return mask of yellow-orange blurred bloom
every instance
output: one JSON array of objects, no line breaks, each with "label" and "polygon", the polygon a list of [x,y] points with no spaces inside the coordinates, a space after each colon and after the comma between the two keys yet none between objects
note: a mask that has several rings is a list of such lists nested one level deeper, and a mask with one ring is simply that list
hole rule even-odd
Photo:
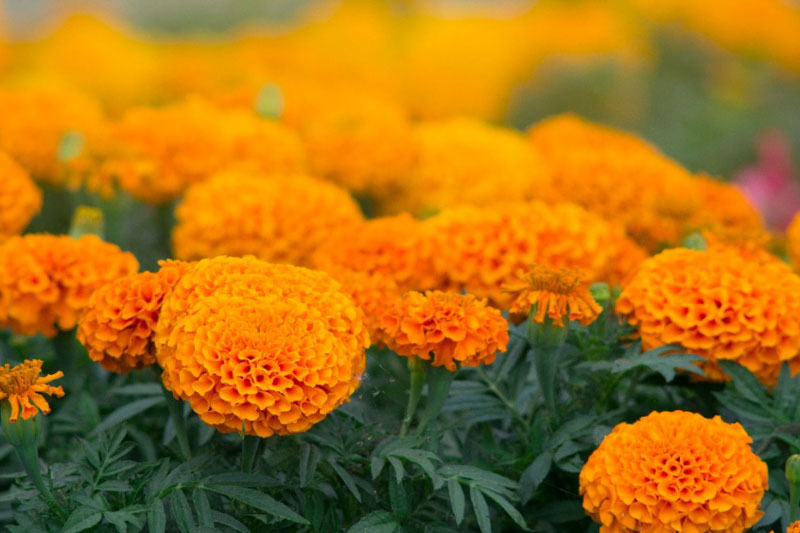
[{"label": "yellow-orange blurred bloom", "polygon": [[49,404],[42,394],[53,395],[60,397],[65,396],[62,387],[49,385],[53,380],[63,377],[63,372],[60,371],[46,376],[40,376],[43,362],[35,359],[26,361],[13,367],[9,364],[0,367],[0,401],[9,401],[11,408],[9,422],[16,422],[20,416],[24,420],[34,416],[40,412],[45,415],[50,412]]},{"label": "yellow-orange blurred bloom", "polygon": [[26,172],[7,155],[0,151],[0,242],[13,235],[20,233],[28,224],[35,214],[39,212],[42,202],[42,193]]},{"label": "yellow-orange blurred bloom", "polygon": [[589,291],[589,286],[584,273],[576,269],[562,268],[556,269],[541,265],[535,265],[525,272],[520,273],[516,279],[507,283],[503,288],[515,295],[508,314],[514,322],[519,323],[530,315],[532,321],[542,324],[547,316],[557,326],[564,326],[563,318],[577,321],[584,326],[590,324],[598,317],[602,310]]}]

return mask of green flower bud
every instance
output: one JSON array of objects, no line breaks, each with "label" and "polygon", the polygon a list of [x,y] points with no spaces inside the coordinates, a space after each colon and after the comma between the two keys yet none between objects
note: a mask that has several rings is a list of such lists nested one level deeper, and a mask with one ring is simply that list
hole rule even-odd
[{"label": "green flower bud", "polygon": [[0,402],[0,418],[4,432],[10,444],[15,447],[36,446],[39,432],[39,415],[34,416],[26,420],[21,418],[14,422],[10,422],[11,410],[11,406],[8,401],[4,400]]},{"label": "green flower bud", "polygon": [[797,485],[800,481],[800,455],[794,454],[787,459],[785,468],[785,472],[786,478],[789,483],[793,485]]}]

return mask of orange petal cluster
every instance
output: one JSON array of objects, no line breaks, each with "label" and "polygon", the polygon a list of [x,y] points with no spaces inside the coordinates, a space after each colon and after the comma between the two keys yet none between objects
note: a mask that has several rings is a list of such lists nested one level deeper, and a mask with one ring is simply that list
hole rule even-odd
[{"label": "orange petal cluster", "polygon": [[157,359],[163,370],[163,383],[175,396],[187,401],[203,421],[223,432],[241,431],[262,437],[305,431],[350,397],[351,393],[359,386],[369,339],[361,311],[335,280],[325,273],[294,266],[270,264],[252,257],[241,258],[220,257],[200,261],[190,268],[164,300],[155,335]]},{"label": "orange petal cluster", "polygon": [[692,533],[711,532],[742,532],[754,525],[764,513],[758,508],[768,484],[767,465],[750,449],[751,439],[740,424],[727,424],[719,416],[709,419],[694,413],[676,411],[672,412],[654,412],[632,424],[622,423],[616,426],[589,458],[580,474],[580,492],[583,496],[584,509],[600,526],[600,533],[619,533],[632,532],[651,533],[677,531]]},{"label": "orange petal cluster", "polygon": [[668,250],[646,260],[625,287],[617,301],[616,310],[632,324],[638,325],[643,347],[648,350],[665,344],[675,343],[707,359],[701,366],[711,380],[727,379],[716,361],[720,359],[735,360],[746,367],[767,384],[775,382],[782,363],[787,360],[794,374],[800,369],[800,279],[780,260],[751,259],[733,247],[702,251],[683,249]]},{"label": "orange petal cluster", "polygon": [[493,363],[498,352],[505,352],[508,339],[508,325],[498,310],[487,306],[486,301],[469,294],[464,295],[439,291],[429,291],[422,293],[411,290],[381,315],[380,322],[387,346],[400,355],[432,360],[432,366],[443,366],[452,371],[456,371],[458,366],[476,366]]},{"label": "orange petal cluster", "polygon": [[796,521],[791,524],[787,527],[786,533],[800,533],[800,521]]},{"label": "orange petal cluster", "polygon": [[535,265],[526,272],[520,273],[517,279],[506,284],[504,288],[515,296],[509,311],[509,316],[515,323],[519,323],[530,315],[532,321],[542,324],[547,316],[557,326],[564,326],[563,318],[566,316],[568,320],[575,320],[585,327],[598,317],[602,310],[591,294],[585,274],[579,270],[566,268],[552,268],[542,265]]},{"label": "orange petal cluster", "polygon": [[358,206],[347,191],[332,183],[305,176],[272,176],[241,172],[224,172],[208,180],[189,187],[181,203],[176,210],[176,225],[173,231],[173,244],[175,256],[180,259],[192,260],[221,255],[241,256],[252,255],[273,262],[307,264],[313,252],[336,228],[362,223],[363,217]]},{"label": "orange petal cluster", "polygon": [[185,263],[169,260],[160,262],[159,272],[146,272],[134,274],[111,281],[94,291],[85,310],[78,323],[77,338],[86,349],[90,358],[111,372],[126,373],[132,370],[149,366],[156,362],[153,338],[163,300],[189,266]]},{"label": "orange petal cluster", "polygon": [[32,180],[28,174],[5,153],[0,152],[0,242],[9,237],[20,233],[28,224],[35,214],[39,212],[42,202],[42,193]]},{"label": "orange petal cluster", "polygon": [[9,327],[16,333],[27,335],[39,333],[48,336],[54,336],[58,330],[68,330],[74,327],[95,289],[111,281],[138,271],[138,262],[132,254],[120,250],[117,246],[105,242],[93,235],[86,235],[78,239],[44,234],[30,234],[10,238],[0,246],[0,327]]},{"label": "orange petal cluster", "polygon": [[9,364],[0,367],[0,401],[8,401],[11,407],[10,422],[16,422],[20,416],[24,419],[29,419],[40,412],[45,415],[50,412],[49,404],[42,394],[53,395],[64,397],[63,387],[47,385],[54,380],[63,377],[63,372],[60,371],[46,376],[40,376],[43,362],[39,360],[27,360],[22,363],[13,367]]}]

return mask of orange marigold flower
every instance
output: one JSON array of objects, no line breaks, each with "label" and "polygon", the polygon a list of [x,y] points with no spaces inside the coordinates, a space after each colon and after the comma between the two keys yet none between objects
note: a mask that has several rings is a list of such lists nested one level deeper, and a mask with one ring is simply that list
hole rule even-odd
[{"label": "orange marigold flower", "polygon": [[313,257],[313,263],[318,269],[334,272],[342,267],[393,280],[401,290],[424,290],[438,287],[441,281],[433,272],[432,258],[433,249],[424,224],[406,213],[397,216],[385,217],[368,220],[361,224],[345,227],[331,234],[327,241],[320,246]]},{"label": "orange marigold flower", "polygon": [[382,201],[382,209],[393,212],[408,211],[414,214],[429,214],[442,208],[457,205],[481,205],[530,199],[549,177],[539,156],[526,143],[523,137],[514,131],[487,125],[472,119],[455,119],[441,122],[422,123],[417,129],[420,154],[418,163],[402,183],[402,189]]},{"label": "orange marigold flower", "polygon": [[791,263],[796,270],[800,271],[800,212],[798,212],[792,220],[786,231],[786,249]]},{"label": "orange marigold flower", "polygon": [[[593,322],[602,311],[590,292],[585,274],[578,269],[562,268],[556,269],[541,265],[535,265],[526,272],[519,274],[517,279],[506,284],[504,289],[516,295],[508,313],[515,323],[519,323],[530,315],[532,321],[542,323],[547,316],[558,326],[564,326],[563,317],[566,316],[570,320],[577,320],[581,325],[585,326]],[[535,305],[535,313],[531,313]]]},{"label": "orange marigold flower", "polygon": [[616,310],[632,324],[638,325],[643,347],[648,350],[666,344],[676,343],[706,359],[701,365],[710,380],[727,379],[716,361],[720,359],[735,360],[750,370],[763,382],[769,384],[776,380],[782,362],[788,361],[793,373],[800,371],[800,278],[785,264],[777,259],[752,259],[733,247],[701,251],[673,248],[646,260],[625,287],[617,301]]},{"label": "orange marigold flower", "polygon": [[260,119],[244,110],[221,110],[201,100],[193,99],[162,108],[135,108],[130,110],[112,127],[110,144],[101,172],[115,177],[123,189],[139,199],[152,203],[163,203],[176,198],[191,184],[202,181],[220,171],[230,168],[269,173],[294,173],[302,170],[305,160],[301,142],[294,132],[275,122]]},{"label": "orange marigold flower", "polygon": [[42,202],[42,193],[27,173],[8,156],[0,151],[0,242],[13,235],[20,233],[28,224],[35,214],[39,212]]},{"label": "orange marigold flower", "polygon": [[173,245],[176,258],[191,260],[222,255],[241,256],[251,254],[268,261],[301,264],[307,264],[313,251],[338,228],[363,222],[363,217],[357,204],[345,190],[334,184],[306,176],[265,176],[249,173],[227,172],[190,187],[176,210],[176,225],[173,232]]},{"label": "orange marigold flower", "polygon": [[104,242],[94,235],[86,235],[78,239],[44,234],[29,234],[10,238],[0,246],[0,327],[10,327],[14,332],[26,335],[41,333],[47,336],[54,336],[57,330],[68,330],[74,327],[95,289],[118,278],[138,271],[138,262],[132,254],[122,251],[115,245]]},{"label": "orange marigold flower", "polygon": [[444,286],[459,291],[463,290],[487,298],[496,306],[507,308],[513,298],[502,286],[513,279],[517,273],[533,264],[582,269],[591,281],[618,282],[626,273],[616,271],[622,266],[635,267],[645,254],[628,239],[620,226],[609,222],[577,206],[569,204],[548,205],[538,202],[505,204],[487,207],[458,207],[446,209],[424,222],[432,242],[434,271],[446,279]]},{"label": "orange marigold flower", "polygon": [[45,376],[40,376],[43,362],[35,359],[26,361],[13,367],[9,364],[0,367],[0,401],[8,401],[11,407],[10,422],[16,422],[20,416],[24,419],[28,419],[36,415],[40,411],[46,415],[51,411],[48,403],[42,394],[53,395],[64,397],[64,392],[61,386],[52,386],[47,383],[64,376],[61,371]]},{"label": "orange marigold flower", "polygon": [[796,521],[791,524],[787,527],[786,533],[800,533],[800,521]]},{"label": "orange marigold flower", "polygon": [[680,531],[694,533],[715,531],[742,532],[754,525],[764,513],[758,508],[768,484],[767,466],[751,449],[752,440],[739,423],[727,424],[719,416],[709,419],[694,413],[677,411],[673,412],[654,412],[632,424],[622,423],[616,426],[591,455],[580,473],[580,492],[583,496],[584,509],[600,526],[601,533]]},{"label": "orange marigold flower", "polygon": [[91,359],[99,363],[108,371],[126,373],[132,370],[149,366],[156,362],[153,338],[163,300],[189,266],[185,263],[168,260],[160,262],[160,271],[134,274],[111,281],[94,291],[85,310],[78,323],[77,338],[86,348]]},{"label": "orange marigold flower", "polygon": [[369,337],[363,322],[363,313],[335,280],[325,273],[294,266],[270,264],[252,257],[239,258],[220,257],[201,261],[189,268],[163,302],[155,337],[157,360],[164,370],[162,377],[164,384],[177,397],[187,400],[203,421],[223,432],[242,431],[264,437],[305,431],[350,397],[360,383]]},{"label": "orange marigold flower", "polygon": [[479,299],[472,295],[433,291],[422,293],[412,291],[407,293],[382,315],[380,321],[387,345],[398,354],[432,361],[432,366],[443,366],[452,371],[457,370],[457,364],[463,366],[476,366],[493,363],[498,352],[505,352],[508,339],[508,325],[498,310],[488,307],[485,300]]}]

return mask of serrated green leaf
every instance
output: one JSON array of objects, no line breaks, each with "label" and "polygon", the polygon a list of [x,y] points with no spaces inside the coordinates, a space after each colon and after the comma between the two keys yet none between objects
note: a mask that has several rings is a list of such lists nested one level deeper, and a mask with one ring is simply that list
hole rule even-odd
[{"label": "serrated green leaf", "polygon": [[677,374],[676,369],[704,376],[704,372],[696,363],[705,359],[697,355],[678,352],[684,348],[674,345],[665,345],[643,353],[610,361],[595,361],[584,364],[592,369],[609,371],[613,374],[626,373],[637,368],[646,368],[662,375],[667,382],[671,382]]},{"label": "serrated green leaf", "polygon": [[528,531],[527,523],[519,511],[504,497],[492,491],[486,490],[482,493],[497,503],[521,529]]},{"label": "serrated green leaf", "polygon": [[250,533],[250,529],[246,526],[228,514],[212,510],[212,516],[215,523],[227,526],[229,528],[240,533]]},{"label": "serrated green leaf", "polygon": [[192,512],[185,494],[180,490],[175,490],[170,495],[170,499],[173,515],[181,532],[184,533],[192,533],[192,531],[196,526]]},{"label": "serrated green leaf", "polygon": [[102,519],[102,512],[98,510],[83,507],[79,507],[74,511],[72,512],[64,524],[62,531],[62,533],[77,533],[88,530],[98,524]]},{"label": "serrated green leaf", "polygon": [[402,449],[391,451],[391,456],[405,459],[419,466],[428,476],[432,480],[434,487],[438,489],[443,485],[443,481],[436,471],[433,461],[440,462],[441,460],[434,453],[424,450]]},{"label": "serrated green leaf", "polygon": [[718,360],[719,363],[724,372],[732,378],[732,383],[735,390],[748,400],[762,406],[770,405],[770,401],[769,397],[766,393],[764,387],[750,371],[736,362],[724,360]]},{"label": "serrated green leaf", "polygon": [[205,527],[213,527],[214,523],[211,513],[211,508],[209,500],[204,490],[200,489],[194,489],[192,492],[194,507],[197,517],[198,525]]},{"label": "serrated green leaf", "polygon": [[158,397],[151,397],[139,400],[123,406],[115,410],[93,429],[90,435],[95,435],[101,432],[116,426],[156,405],[164,402],[163,396]]},{"label": "serrated green leaf", "polygon": [[398,483],[402,482],[405,475],[404,467],[402,461],[396,457],[389,457],[388,460],[392,466],[395,474],[395,478]]},{"label": "serrated green leaf", "polygon": [[309,485],[316,471],[318,463],[321,457],[319,450],[316,446],[306,443],[301,444],[299,470],[300,486],[305,487]]},{"label": "serrated green leaf", "polygon": [[492,529],[488,506],[482,492],[474,484],[470,484],[470,500],[480,529],[482,533],[491,533]]},{"label": "serrated green leaf", "polygon": [[384,510],[378,510],[368,514],[361,519],[348,530],[347,533],[394,533],[400,527],[393,514]]},{"label": "serrated green leaf", "polygon": [[525,504],[532,498],[536,490],[549,473],[552,465],[552,456],[549,452],[545,452],[536,457],[532,463],[524,470],[520,478],[519,489],[521,502]]},{"label": "serrated green leaf", "polygon": [[309,525],[308,521],[284,504],[261,492],[247,488],[232,486],[211,486],[203,485],[199,487],[220,494],[260,510],[270,515],[304,525]]},{"label": "serrated green leaf", "polygon": [[357,501],[361,502],[361,495],[353,478],[349,472],[348,472],[336,462],[333,458],[329,458],[327,461],[348,489],[353,495]]},{"label": "serrated green leaf", "polygon": [[453,478],[447,481],[449,495],[451,506],[455,519],[457,525],[460,525],[464,517],[465,511],[465,496],[459,482]]}]

